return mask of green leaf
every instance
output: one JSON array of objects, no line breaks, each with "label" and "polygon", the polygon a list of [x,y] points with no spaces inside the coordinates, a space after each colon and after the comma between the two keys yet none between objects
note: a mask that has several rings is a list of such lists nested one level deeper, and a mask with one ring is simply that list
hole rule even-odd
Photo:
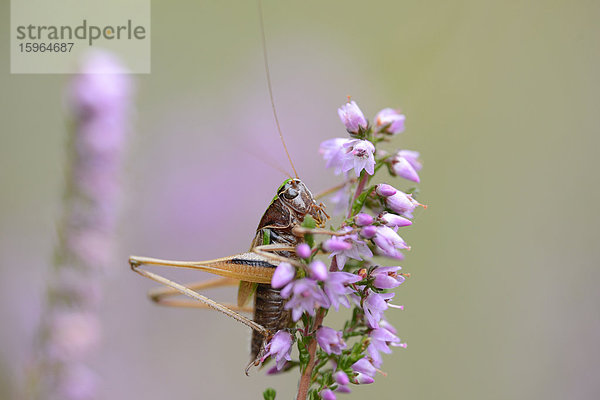
[{"label": "green leaf", "polygon": [[404,192],[407,194],[411,194],[415,199],[419,194],[420,192],[418,188],[417,187],[413,187],[411,188]]},{"label": "green leaf", "polygon": [[306,215],[302,223],[302,227],[312,229],[316,228],[316,222],[312,216],[310,215]]},{"label": "green leaf", "polygon": [[362,209],[366,200],[371,193],[375,190],[375,185],[371,186],[362,192],[355,201],[352,207],[352,216],[353,216],[359,213]]},{"label": "green leaf", "polygon": [[263,392],[263,396],[264,400],[275,400],[276,396],[276,391],[272,388],[268,388]]},{"label": "green leaf", "polygon": [[305,236],[305,240],[306,244],[307,244],[312,248],[313,248],[315,244],[313,235],[311,234],[306,234]]},{"label": "green leaf", "polygon": [[[312,216],[308,215],[306,215],[303,222],[302,223],[302,227],[304,227],[310,229],[315,229],[317,225],[316,226],[316,222]],[[314,238],[312,234],[306,234],[304,237],[306,242],[311,248],[314,247]]]},{"label": "green leaf", "polygon": [[311,389],[308,394],[308,396],[309,400],[320,400],[322,399],[320,395],[318,393],[316,389]]},{"label": "green leaf", "polygon": [[297,342],[299,353],[299,358],[301,366],[301,369],[304,371],[310,359],[310,355],[308,349],[308,342],[312,339],[309,337],[301,339]]},{"label": "green leaf", "polygon": [[262,244],[265,245],[271,244],[271,234],[270,236],[271,230],[269,229],[265,229],[263,232]]}]

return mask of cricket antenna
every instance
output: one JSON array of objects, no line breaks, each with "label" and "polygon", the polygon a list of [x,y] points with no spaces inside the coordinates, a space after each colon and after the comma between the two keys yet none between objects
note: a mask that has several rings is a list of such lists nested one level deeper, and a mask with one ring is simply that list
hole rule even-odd
[{"label": "cricket antenna", "polygon": [[276,110],[272,89],[269,66],[264,25],[263,17],[262,2],[261,0],[258,0],[259,17],[261,32],[262,45],[264,62],[269,95],[274,117],[279,135],[286,154],[291,165],[295,175],[297,179],[299,179],[298,175],[291,158],[286,145],[279,122]]}]

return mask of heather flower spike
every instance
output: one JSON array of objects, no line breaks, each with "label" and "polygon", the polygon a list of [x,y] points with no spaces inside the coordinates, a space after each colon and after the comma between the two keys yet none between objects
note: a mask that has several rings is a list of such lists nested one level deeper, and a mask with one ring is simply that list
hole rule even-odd
[{"label": "heather flower spike", "polygon": [[[292,370],[298,365],[301,373],[298,399],[335,399],[338,394],[350,392],[349,384],[374,384],[377,369],[382,367],[385,356],[390,354],[395,347],[407,347],[397,336],[397,331],[387,320],[396,317],[395,311],[404,308],[390,302],[408,274],[402,274],[400,266],[379,266],[376,260],[380,257],[399,260],[404,258],[402,251],[410,249],[399,233],[400,228],[405,229],[413,224],[411,220],[415,208],[420,205],[415,199],[412,188],[409,194],[401,189],[397,180],[388,182],[372,181],[383,166],[393,176],[419,183],[421,166],[418,152],[410,150],[398,150],[390,154],[378,148],[378,143],[390,141],[391,137],[405,131],[405,116],[393,108],[385,108],[376,115],[372,127],[354,100],[349,102],[338,109],[338,114],[350,136],[324,140],[319,149],[327,168],[332,168],[335,175],[343,174],[345,180],[332,193],[331,201],[335,214],[344,214],[341,225],[330,229],[336,232],[318,243],[316,235],[310,237],[311,245],[300,245],[295,248],[301,266],[292,277],[291,270],[283,262],[276,270],[273,279],[274,286],[281,287],[281,295],[286,300],[285,309],[290,310],[292,322],[289,331],[297,342],[300,353],[298,361],[285,360]],[[351,308],[350,317],[341,326],[331,327],[324,325],[325,315],[341,308]],[[329,265],[324,263],[328,255]]]},{"label": "heather flower spike", "polygon": [[101,344],[102,332],[99,314],[102,288],[101,282],[109,266],[121,264],[112,258],[118,219],[122,159],[127,147],[130,125],[129,120],[132,108],[133,82],[118,58],[107,52],[96,51],[87,54],[82,61],[79,74],[74,75],[66,91],[66,110],[73,123],[67,153],[70,161],[64,194],[64,216],[59,227],[61,239],[57,243],[49,275],[46,298],[53,300],[44,305],[37,340],[38,346],[28,380],[32,385],[30,392],[43,394],[43,398],[69,400],[98,398],[98,384],[101,380],[88,364]]}]

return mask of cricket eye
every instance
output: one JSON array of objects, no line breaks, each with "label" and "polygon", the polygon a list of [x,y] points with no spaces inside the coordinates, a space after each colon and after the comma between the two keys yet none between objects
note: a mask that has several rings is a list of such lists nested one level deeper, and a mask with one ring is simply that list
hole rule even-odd
[{"label": "cricket eye", "polygon": [[283,195],[284,197],[289,200],[296,198],[298,195],[299,194],[298,191],[292,188],[289,188]]}]

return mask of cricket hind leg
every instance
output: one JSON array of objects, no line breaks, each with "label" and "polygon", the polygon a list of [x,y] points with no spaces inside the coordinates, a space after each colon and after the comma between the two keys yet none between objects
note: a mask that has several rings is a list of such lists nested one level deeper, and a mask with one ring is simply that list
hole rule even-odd
[{"label": "cricket hind leg", "polygon": [[[210,309],[211,307],[204,303],[194,300],[190,300],[175,298],[176,299],[171,298],[183,294],[179,291],[170,287],[160,287],[150,291],[148,294],[150,299],[159,305],[175,307],[191,308]],[[215,278],[207,280],[186,284],[184,286],[189,289],[196,292],[202,290],[226,286],[234,286],[238,284],[238,280],[230,278]],[[222,305],[234,311],[241,312],[247,312],[251,313],[254,309],[251,307],[242,307],[232,304],[223,303]]]},{"label": "cricket hind leg", "polygon": [[189,297],[203,304],[207,307],[221,312],[239,322],[247,326],[265,337],[270,337],[270,331],[261,325],[227,307],[180,284],[155,273],[146,270],[141,268],[142,263],[135,259],[130,259],[130,265],[133,271],[143,276],[168,287],[181,294]]}]

